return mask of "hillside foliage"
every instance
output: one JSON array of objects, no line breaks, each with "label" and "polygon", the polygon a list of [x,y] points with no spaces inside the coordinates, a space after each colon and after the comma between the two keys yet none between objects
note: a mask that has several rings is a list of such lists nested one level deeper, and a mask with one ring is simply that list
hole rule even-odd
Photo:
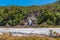
[{"label": "hillside foliage", "polygon": [[20,24],[21,22],[21,20],[25,20],[26,18],[26,16],[27,18],[30,13],[34,14],[37,19],[37,24],[39,25],[45,22],[49,25],[60,25],[60,5],[59,1],[51,4],[50,4],[38,6],[24,6],[26,7],[22,6],[1,6],[0,9],[0,26],[4,26],[8,23],[10,26],[14,26]]}]

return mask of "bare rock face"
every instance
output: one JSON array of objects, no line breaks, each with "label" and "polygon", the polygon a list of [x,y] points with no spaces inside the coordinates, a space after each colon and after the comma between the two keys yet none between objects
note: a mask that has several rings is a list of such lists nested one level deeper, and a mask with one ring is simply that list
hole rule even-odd
[{"label": "bare rock face", "polygon": [[11,27],[10,26],[7,22],[6,25],[7,27]]}]

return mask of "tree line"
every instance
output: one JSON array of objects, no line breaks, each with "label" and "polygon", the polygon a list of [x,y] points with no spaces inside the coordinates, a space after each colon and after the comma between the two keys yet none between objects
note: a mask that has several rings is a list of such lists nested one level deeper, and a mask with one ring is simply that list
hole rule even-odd
[{"label": "tree line", "polygon": [[55,3],[45,5],[37,6],[1,6],[0,9],[0,26],[4,26],[8,23],[10,26],[14,26],[20,24],[21,22],[21,20],[25,20],[26,18],[27,16],[28,18],[29,13],[30,13],[34,14],[37,19],[37,24],[39,25],[45,22],[49,25],[60,25],[60,7],[59,2],[55,2]]}]

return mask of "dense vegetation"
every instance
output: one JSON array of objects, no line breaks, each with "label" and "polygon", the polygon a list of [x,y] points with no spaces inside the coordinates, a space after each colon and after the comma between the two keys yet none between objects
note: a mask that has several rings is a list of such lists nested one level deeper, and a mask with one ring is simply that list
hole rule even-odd
[{"label": "dense vegetation", "polygon": [[[4,7],[2,6],[0,7],[0,26],[5,26],[6,24],[9,24],[10,26],[15,26],[15,25],[18,25],[21,24],[23,22],[24,23],[22,20],[25,20],[29,16],[29,14],[32,14],[35,15],[35,17],[37,18],[37,23],[39,25],[43,23],[46,22],[48,25],[60,25],[60,3],[59,3],[60,1],[57,1],[58,2],[52,3],[52,4],[42,5],[42,6],[29,6],[27,7],[27,6],[24,7],[24,6],[5,6]],[[21,21],[22,21],[22,22]]]}]

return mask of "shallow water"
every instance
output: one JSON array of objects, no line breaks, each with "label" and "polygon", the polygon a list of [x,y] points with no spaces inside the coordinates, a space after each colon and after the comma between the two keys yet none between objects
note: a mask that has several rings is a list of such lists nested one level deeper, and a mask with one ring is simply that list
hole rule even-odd
[{"label": "shallow water", "polygon": [[[18,32],[23,33],[31,33],[44,34],[49,35],[49,31],[52,30],[58,32],[56,33],[60,33],[60,28],[0,28],[0,33],[5,33],[10,32],[14,32],[18,33]],[[21,34],[19,34],[19,35],[20,35]]]}]

